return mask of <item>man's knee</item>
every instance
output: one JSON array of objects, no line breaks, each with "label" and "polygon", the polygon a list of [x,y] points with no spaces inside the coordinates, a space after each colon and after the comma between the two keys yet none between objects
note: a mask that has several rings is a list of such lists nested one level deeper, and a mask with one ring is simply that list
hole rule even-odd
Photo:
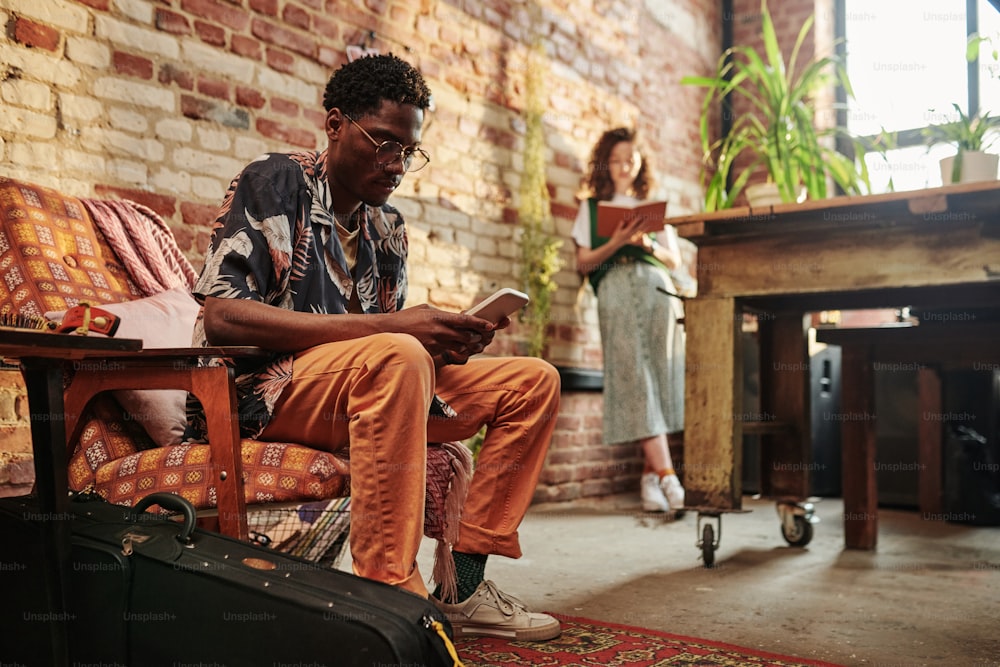
[{"label": "man's knee", "polygon": [[370,336],[374,347],[377,351],[367,364],[370,370],[374,370],[379,372],[388,371],[394,373],[422,373],[428,377],[433,377],[434,365],[433,359],[417,338],[409,334],[401,333],[381,333]]},{"label": "man's knee", "polygon": [[549,391],[557,393],[561,390],[561,379],[558,371],[553,365],[546,361],[538,358],[526,357],[525,360],[528,366],[528,371],[538,378],[537,384]]}]

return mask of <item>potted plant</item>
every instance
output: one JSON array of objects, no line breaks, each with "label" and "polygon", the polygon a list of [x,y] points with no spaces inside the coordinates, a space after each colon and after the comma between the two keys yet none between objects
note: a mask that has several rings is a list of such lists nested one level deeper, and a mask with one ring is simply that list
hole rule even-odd
[{"label": "potted plant", "polygon": [[[750,46],[735,46],[722,53],[714,76],[688,76],[681,79],[683,84],[707,88],[701,109],[700,134],[707,174],[712,173],[706,184],[706,211],[732,207],[749,182],[763,170],[781,202],[800,201],[804,196],[821,199],[827,197],[828,179],[832,179],[846,194],[856,194],[870,187],[864,160],[858,162],[834,149],[835,136],[848,136],[842,128],[817,129],[810,98],[819,90],[836,82],[842,85],[850,96],[854,94],[840,58],[833,55],[815,59],[799,70],[799,52],[814,22],[811,15],[800,29],[787,65],[781,52],[766,0],[761,0],[763,55]],[[714,110],[728,104],[731,96],[749,103],[749,111],[734,118],[729,132],[721,139],[713,140],[710,125]],[[860,142],[854,140],[855,150],[863,150]]]},{"label": "potted plant", "polygon": [[943,143],[953,144],[957,149],[956,155],[943,158],[940,163],[943,184],[960,183],[993,180],[997,178],[1000,156],[986,152],[997,139],[996,132],[990,132],[1000,127],[1000,118],[991,116],[989,112],[965,114],[959,105],[952,103],[959,120],[929,126],[923,131],[928,148]]},{"label": "potted plant", "polygon": [[989,112],[965,114],[959,105],[953,103],[953,107],[958,115],[958,120],[930,126],[923,132],[929,148],[945,142],[951,144],[957,148],[956,155],[943,158],[941,162],[942,184],[996,180],[1000,156],[986,152],[996,140],[996,133],[991,131],[1000,127],[1000,118],[992,117]]}]

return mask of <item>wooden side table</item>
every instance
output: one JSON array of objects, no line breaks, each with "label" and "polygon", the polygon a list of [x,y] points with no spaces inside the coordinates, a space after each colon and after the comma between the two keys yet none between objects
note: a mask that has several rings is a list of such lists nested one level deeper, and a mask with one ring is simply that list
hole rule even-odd
[{"label": "wooden side table", "polygon": [[[142,340],[76,336],[37,331],[0,329],[0,357],[19,360],[28,395],[39,511],[44,520],[42,532],[47,608],[53,622],[51,626],[53,665],[68,665],[71,661],[68,626],[73,609],[69,582],[71,533],[68,480],[68,435],[80,428],[80,414],[65,414],[68,401],[79,412],[96,392],[128,388],[151,389],[184,389],[195,395],[205,407],[209,439],[219,445],[212,450],[218,474],[216,481],[221,529],[228,534],[244,540],[247,536],[238,418],[231,368],[224,365],[200,365],[197,360],[208,357],[262,356],[266,353],[260,348],[244,346],[142,350]],[[89,372],[77,375],[68,392],[64,393],[63,378],[68,364]]]},{"label": "wooden side table", "polygon": [[33,455],[40,515],[44,518],[42,531],[47,607],[53,621],[50,625],[52,664],[58,666],[69,665],[68,624],[71,612],[69,587],[71,530],[68,489],[68,463],[63,396],[63,374],[66,363],[101,359],[118,354],[132,354],[142,349],[142,340],[71,336],[38,331],[0,329],[0,357],[19,360],[26,387],[30,413]]}]

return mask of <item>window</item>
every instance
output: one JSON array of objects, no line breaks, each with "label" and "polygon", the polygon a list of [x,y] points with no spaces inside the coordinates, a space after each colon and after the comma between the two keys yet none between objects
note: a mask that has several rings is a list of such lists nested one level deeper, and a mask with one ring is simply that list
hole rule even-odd
[{"label": "window", "polygon": [[[856,97],[847,104],[846,127],[854,135],[873,136],[884,130],[896,134],[897,148],[888,152],[886,159],[870,156],[867,160],[874,192],[887,192],[891,186],[898,191],[940,186],[942,182],[938,160],[956,152],[952,146],[940,145],[927,150],[921,135],[922,127],[957,119],[952,103],[958,103],[966,113],[979,109],[1000,115],[1000,60],[993,57],[993,50],[1000,50],[1000,12],[987,0],[880,0],[876,4],[867,0],[840,0],[841,26],[848,72]],[[970,64],[966,58],[967,36],[975,31],[987,40],[981,46],[978,62]],[[967,12],[967,5],[973,8],[971,17]]]}]

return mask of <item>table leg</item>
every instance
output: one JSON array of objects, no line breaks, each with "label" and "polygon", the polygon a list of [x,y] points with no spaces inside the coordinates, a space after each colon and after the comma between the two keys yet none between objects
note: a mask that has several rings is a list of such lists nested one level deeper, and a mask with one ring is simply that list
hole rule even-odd
[{"label": "table leg", "polygon": [[877,546],[878,503],[875,464],[877,440],[876,425],[874,373],[871,351],[867,345],[845,345],[842,349],[842,397],[841,402],[843,479],[844,522],[845,544],[847,548],[872,550]]},{"label": "table leg", "polygon": [[921,417],[918,421],[918,454],[919,466],[918,496],[919,510],[925,514],[937,514],[943,512],[943,489],[942,468],[943,434],[942,421],[924,418],[925,415],[942,415],[942,384],[940,375],[936,369],[923,366],[918,372],[918,390],[919,412]]},{"label": "table leg", "polygon": [[68,464],[63,407],[62,364],[53,364],[35,360],[23,360],[22,366],[29,406],[37,493],[41,518],[47,604],[50,616],[51,646],[53,665],[69,665],[68,625],[71,618],[69,588],[71,532],[67,474]]},{"label": "table leg", "polygon": [[742,422],[742,380],[741,312],[733,298],[699,299],[687,301],[685,306],[686,348],[685,392],[685,485],[687,506],[727,510],[741,508]]},{"label": "table leg", "polygon": [[802,312],[767,312],[758,316],[760,347],[760,376],[761,426],[774,425],[771,429],[763,428],[761,440],[761,491],[764,496],[798,502],[809,497],[811,452],[810,364],[808,345],[808,329]]}]

